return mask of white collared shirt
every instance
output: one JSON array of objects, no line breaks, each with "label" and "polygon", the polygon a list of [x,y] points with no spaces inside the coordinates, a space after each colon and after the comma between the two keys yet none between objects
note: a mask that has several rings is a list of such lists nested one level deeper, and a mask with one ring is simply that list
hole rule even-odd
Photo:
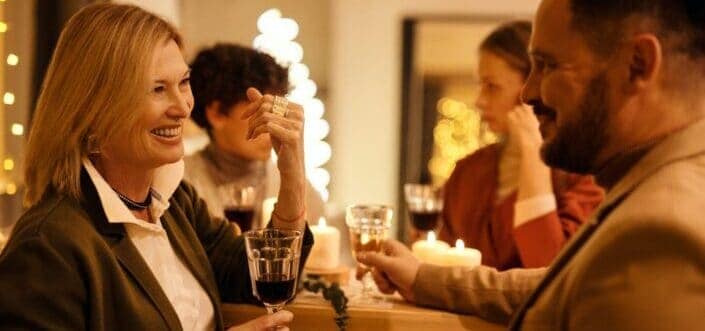
[{"label": "white collared shirt", "polygon": [[156,169],[152,186],[153,198],[150,207],[150,211],[156,222],[150,223],[135,217],[88,159],[84,159],[83,163],[98,193],[103,208],[109,223],[120,223],[124,224],[128,237],[137,249],[157,280],[166,296],[174,308],[184,330],[213,330],[215,326],[213,304],[208,295],[191,272],[176,254],[161,223],[161,217],[169,206],[169,199],[178,186],[183,174],[183,161],[163,166]]}]

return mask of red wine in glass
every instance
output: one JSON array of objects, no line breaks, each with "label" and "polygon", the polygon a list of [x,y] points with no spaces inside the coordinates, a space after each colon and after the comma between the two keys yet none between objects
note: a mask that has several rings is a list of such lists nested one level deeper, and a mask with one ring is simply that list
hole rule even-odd
[{"label": "red wine in glass", "polygon": [[267,305],[276,306],[284,303],[294,297],[295,289],[295,280],[290,274],[289,276],[278,273],[266,273],[260,275],[258,279],[255,282],[256,289],[260,300]]},{"label": "red wine in glass", "polygon": [[236,223],[240,228],[242,232],[249,231],[252,227],[253,219],[254,215],[254,211],[253,207],[241,207],[237,206],[235,207],[226,207],[224,210],[225,217],[231,222]]},{"label": "red wine in glass", "polygon": [[421,231],[429,231],[434,230],[438,227],[441,211],[439,210],[426,210],[416,211],[410,210],[409,212],[413,226],[417,229]]}]

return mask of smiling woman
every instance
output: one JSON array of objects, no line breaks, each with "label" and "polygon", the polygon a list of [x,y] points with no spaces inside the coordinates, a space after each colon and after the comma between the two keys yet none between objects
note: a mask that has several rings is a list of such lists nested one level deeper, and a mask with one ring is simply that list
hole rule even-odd
[{"label": "smiling woman", "polygon": [[[108,139],[101,146],[101,157],[94,158],[94,163],[99,170],[125,165],[132,166],[123,162],[116,162],[116,160],[128,160],[147,168],[155,168],[165,164],[177,162],[183,157],[183,147],[181,133],[183,121],[189,116],[193,103],[193,98],[189,84],[189,70],[181,54],[178,44],[173,39],[162,43],[155,48],[148,76],[148,80],[142,84],[149,87],[143,89],[143,96],[132,111],[139,114],[137,125],[119,129],[114,138]],[[116,190],[128,195],[133,194],[139,197],[144,197],[148,192],[124,192],[117,187]],[[107,173],[124,173],[116,169]]]},{"label": "smiling woman", "polygon": [[[25,200],[28,210],[17,223],[0,261],[0,329],[136,330],[219,330],[224,328],[220,307],[221,300],[256,302],[251,290],[244,240],[229,222],[210,216],[207,207],[191,186],[182,182],[183,172],[182,123],[190,114],[194,102],[189,83],[190,73],[181,52],[181,37],[171,24],[133,5],[98,4],[86,7],[71,18],[62,32],[39,97],[28,145],[25,178],[27,189]],[[244,117],[250,118],[253,136],[269,134],[279,154],[280,166],[287,168],[287,175],[282,177],[279,199],[270,227],[277,229],[303,230],[302,267],[313,240],[303,217],[305,207],[301,194],[304,190],[302,127],[303,113],[299,106],[289,103],[286,117],[270,114],[274,98],[250,88]],[[248,322],[247,330],[259,330],[288,323],[292,317],[287,311]]]}]

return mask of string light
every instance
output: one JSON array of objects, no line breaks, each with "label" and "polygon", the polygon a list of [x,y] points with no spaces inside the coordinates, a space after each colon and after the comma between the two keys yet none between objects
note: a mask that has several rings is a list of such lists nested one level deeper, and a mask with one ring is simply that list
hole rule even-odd
[{"label": "string light", "polygon": [[6,105],[13,105],[15,101],[15,96],[14,94],[10,92],[6,92],[3,97],[3,103]]},{"label": "string light", "polygon": [[448,178],[454,169],[456,162],[486,144],[495,142],[497,137],[481,129],[479,112],[469,107],[463,102],[449,98],[443,98],[436,103],[439,119],[433,131],[434,141],[434,152],[428,164],[429,171],[433,178],[433,184],[442,185]]},{"label": "string light", "polygon": [[306,174],[314,188],[319,192],[324,201],[328,200],[329,192],[327,188],[330,181],[330,173],[322,167],[330,160],[332,153],[330,145],[323,140],[329,133],[330,127],[327,121],[322,118],[325,111],[324,106],[320,99],[315,98],[318,88],[314,81],[309,78],[310,73],[309,69],[305,64],[301,63],[304,53],[302,46],[294,40],[299,34],[299,24],[291,18],[283,18],[280,10],[273,8],[262,13],[257,21],[257,26],[260,33],[253,41],[253,47],[274,57],[277,63],[289,68],[289,79],[292,89],[287,96],[292,101],[302,105],[305,113],[304,141]]},{"label": "string light", "polygon": [[21,124],[17,123],[13,123],[11,127],[11,133],[16,136],[22,136],[24,133],[24,126]]},{"label": "string light", "polygon": [[3,166],[4,170],[9,171],[13,170],[15,166],[14,161],[13,159],[9,158],[8,158],[3,161]]},{"label": "string light", "polygon": [[[8,173],[6,174],[0,174],[0,194],[15,195],[18,191],[18,184],[17,184],[11,180],[12,176],[11,172],[15,169],[15,162],[13,158],[7,157],[2,162],[2,169]],[[22,136],[24,133],[24,125],[17,123],[13,123],[10,128],[11,135]],[[15,104],[15,95],[11,92],[6,91],[3,95],[2,100],[3,104],[9,106]],[[9,66],[17,66],[20,60],[18,55],[13,53],[8,53],[6,59],[6,64]],[[8,24],[4,21],[0,21],[0,33],[5,34],[8,30]],[[0,0],[0,3],[4,3],[6,0]],[[0,114],[0,116],[4,116],[4,114]]]},{"label": "string light", "polygon": [[12,183],[8,183],[5,188],[5,190],[6,194],[11,195],[13,195],[17,193],[17,188],[16,184]]},{"label": "string light", "polygon": [[7,57],[7,64],[11,66],[16,66],[19,62],[19,58],[16,54],[10,53]]}]

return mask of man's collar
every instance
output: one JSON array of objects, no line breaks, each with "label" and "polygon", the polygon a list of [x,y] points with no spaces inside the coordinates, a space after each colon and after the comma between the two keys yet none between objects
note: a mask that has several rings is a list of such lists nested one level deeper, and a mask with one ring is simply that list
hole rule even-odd
[{"label": "man's collar", "polygon": [[632,148],[613,157],[603,164],[595,173],[596,182],[601,186],[607,190],[611,189],[629,170],[659,142],[666,138],[662,137],[661,139],[654,141]]},{"label": "man's collar", "polygon": [[604,200],[601,206],[606,206],[617,200],[624,194],[630,191],[655,172],[667,165],[693,156],[705,153],[705,118],[698,120],[692,124],[682,129],[667,136],[645,152],[645,154],[635,162],[635,164],[626,171],[608,191]]}]

